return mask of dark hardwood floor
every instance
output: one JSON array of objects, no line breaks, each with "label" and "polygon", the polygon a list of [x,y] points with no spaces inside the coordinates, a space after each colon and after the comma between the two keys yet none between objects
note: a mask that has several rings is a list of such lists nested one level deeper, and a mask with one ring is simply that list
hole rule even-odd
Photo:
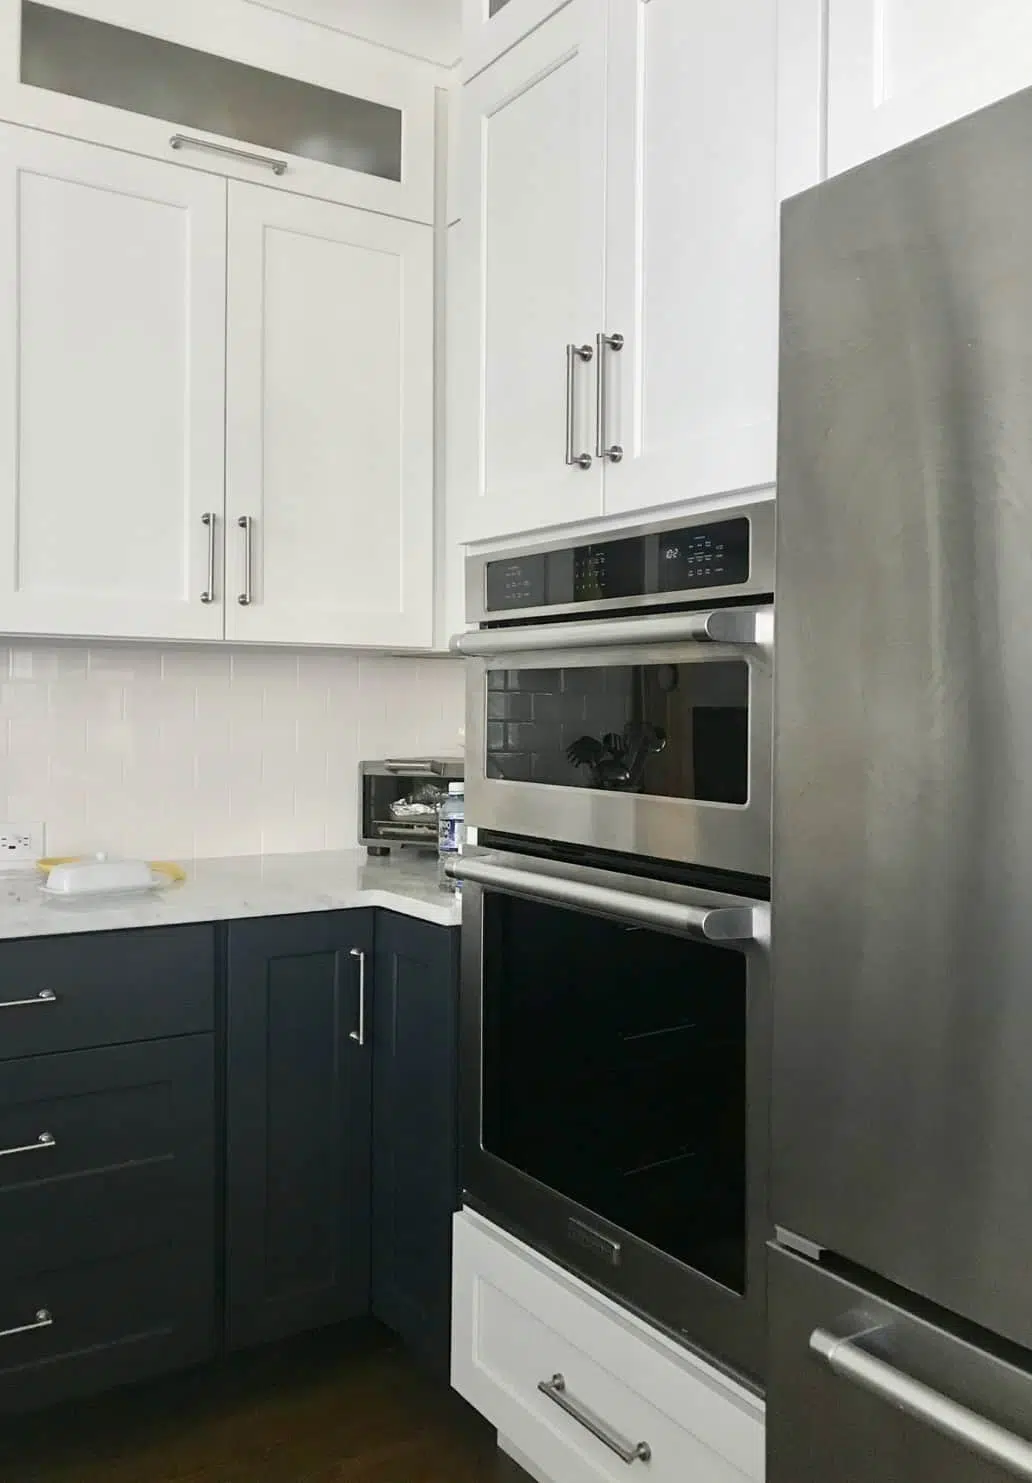
[{"label": "dark hardwood floor", "polygon": [[300,1340],[239,1355],[217,1365],[90,1400],[0,1422],[0,1483],[262,1483],[492,1483],[514,1476],[500,1466],[493,1431],[452,1390],[419,1371],[392,1336],[372,1323],[321,1332]]}]

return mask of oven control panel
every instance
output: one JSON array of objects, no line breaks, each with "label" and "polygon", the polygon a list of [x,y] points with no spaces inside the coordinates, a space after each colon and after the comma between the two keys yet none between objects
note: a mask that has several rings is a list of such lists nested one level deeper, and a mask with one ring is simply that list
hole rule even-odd
[{"label": "oven control panel", "polygon": [[706,590],[747,583],[750,575],[750,521],[743,516],[731,519],[621,539],[507,557],[486,563],[486,610],[495,614],[550,606],[589,605],[617,598],[687,595],[692,598]]}]

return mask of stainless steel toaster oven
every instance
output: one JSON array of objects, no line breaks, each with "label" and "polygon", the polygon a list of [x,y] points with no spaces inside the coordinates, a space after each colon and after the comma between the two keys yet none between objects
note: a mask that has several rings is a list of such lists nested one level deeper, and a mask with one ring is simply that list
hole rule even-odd
[{"label": "stainless steel toaster oven", "polygon": [[460,757],[424,757],[413,759],[392,759],[361,762],[360,767],[360,842],[373,855],[385,855],[401,845],[432,851],[437,847],[438,816],[441,803],[447,795],[449,783],[464,779],[464,763]]}]

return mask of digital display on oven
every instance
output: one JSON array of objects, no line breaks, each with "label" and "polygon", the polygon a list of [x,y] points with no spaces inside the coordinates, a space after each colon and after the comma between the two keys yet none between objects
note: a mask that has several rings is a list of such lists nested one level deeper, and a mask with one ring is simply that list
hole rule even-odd
[{"label": "digital display on oven", "polygon": [[489,611],[507,611],[546,605],[546,554],[540,553],[518,558],[488,563],[486,571],[486,606]]},{"label": "digital display on oven", "polygon": [[712,525],[664,533],[659,537],[657,557],[657,584],[653,590],[664,593],[741,583],[747,580],[749,573],[749,527],[747,519],[742,518]]},{"label": "digital display on oven", "polygon": [[608,600],[694,592],[745,583],[750,575],[750,522],[745,516],[729,520],[690,526],[657,534],[593,543],[488,562],[486,569],[486,611],[498,613],[550,606],[588,605]]}]

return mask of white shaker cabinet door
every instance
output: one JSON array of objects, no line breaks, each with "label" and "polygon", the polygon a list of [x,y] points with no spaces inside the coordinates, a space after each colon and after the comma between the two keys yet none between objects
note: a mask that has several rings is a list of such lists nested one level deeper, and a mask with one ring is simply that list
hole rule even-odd
[{"label": "white shaker cabinet door", "polygon": [[227,329],[227,637],[236,640],[342,646],[429,647],[433,636],[433,233],[429,227],[235,182],[229,186],[229,278]]},{"label": "white shaker cabinet door", "polygon": [[[881,154],[1032,84],[1032,7],[1027,0],[828,0],[827,25],[827,169],[832,175]],[[811,0],[791,0],[793,7]]]},{"label": "white shaker cabinet door", "polygon": [[606,6],[599,0],[571,0],[562,10],[464,87],[463,234],[456,290],[461,297],[458,362],[461,411],[457,473],[466,516],[462,536],[468,541],[594,517],[602,513],[602,467],[594,456],[594,364],[576,355],[568,367],[567,346],[592,346],[603,308]]},{"label": "white shaker cabinet door", "polygon": [[0,629],[17,633],[206,640],[222,637],[222,590],[208,578],[222,534],[224,458],[225,183],[211,176],[48,134],[0,124],[0,530]]},{"label": "white shaker cabinet door", "polygon": [[[569,0],[462,0],[462,77],[469,79],[543,23]],[[603,8],[606,0],[592,0]]]},{"label": "white shaker cabinet door", "polygon": [[771,484],[776,470],[777,284],[776,123],[776,8],[766,0],[610,0],[606,335],[623,337],[622,349],[602,347],[608,392],[603,443],[620,459],[605,464],[605,512],[634,511]]}]

